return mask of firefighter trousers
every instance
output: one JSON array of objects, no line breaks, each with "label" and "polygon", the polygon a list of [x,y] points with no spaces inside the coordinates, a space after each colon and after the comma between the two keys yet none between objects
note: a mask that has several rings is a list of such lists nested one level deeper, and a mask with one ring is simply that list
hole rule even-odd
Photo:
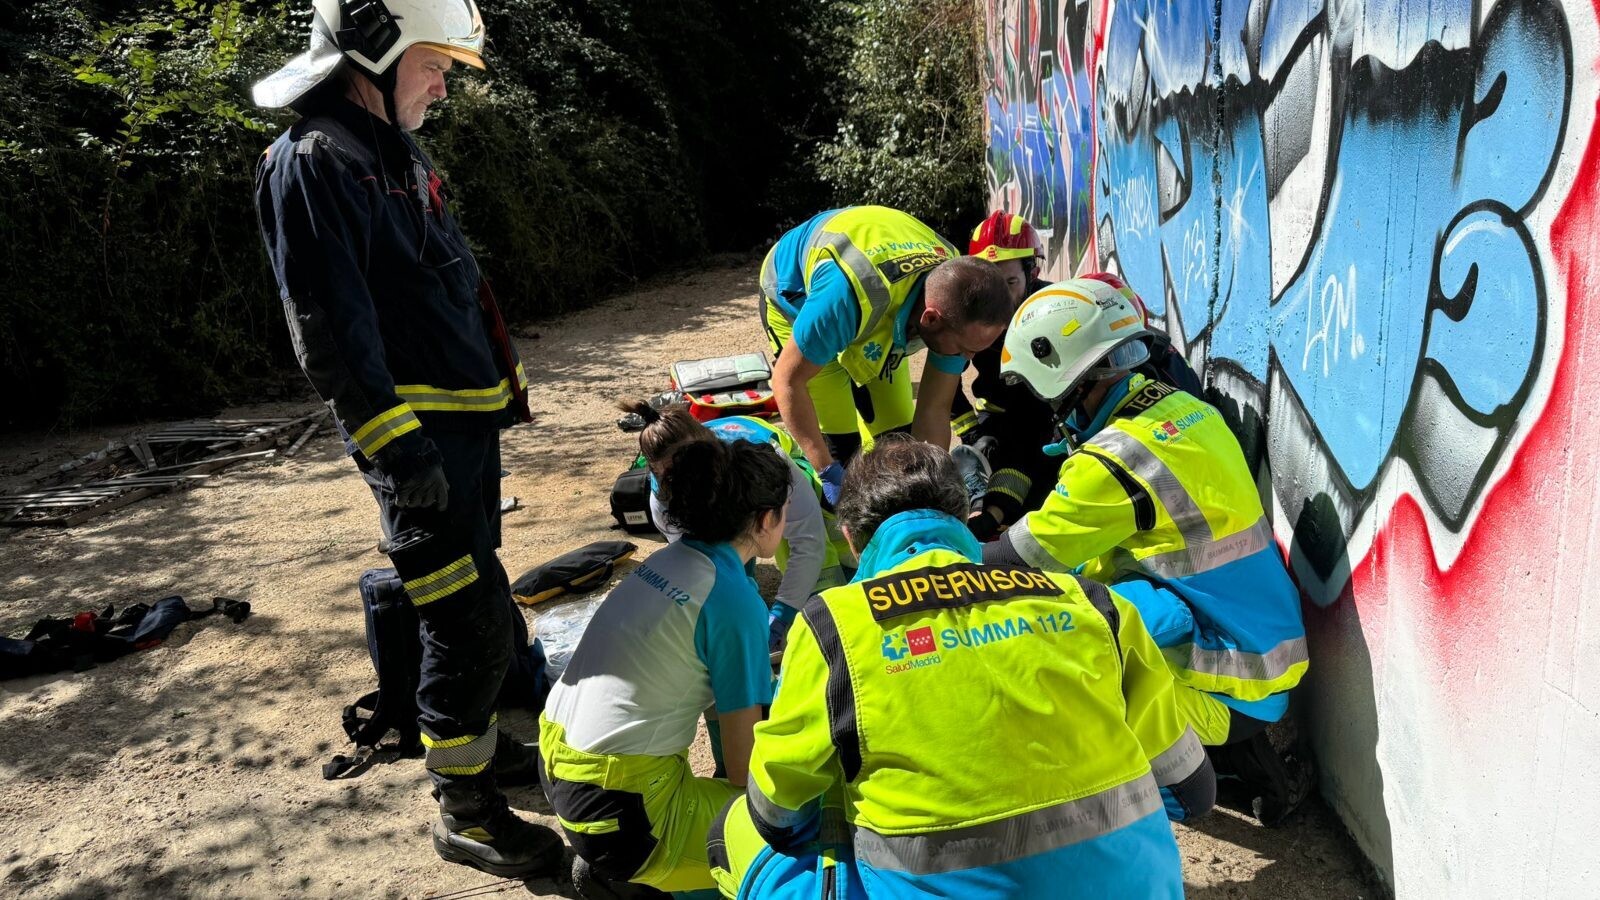
[{"label": "firefighter trousers", "polygon": [[500,457],[498,432],[451,432],[439,430],[428,435],[441,453],[449,490],[446,510],[398,508],[394,482],[374,469],[363,473],[378,503],[386,550],[419,614],[423,654],[417,698],[426,769],[441,796],[455,792],[469,794],[493,783],[491,766],[497,737],[496,702],[513,652],[513,616],[520,616],[511,598],[509,582],[495,552],[500,544]]}]

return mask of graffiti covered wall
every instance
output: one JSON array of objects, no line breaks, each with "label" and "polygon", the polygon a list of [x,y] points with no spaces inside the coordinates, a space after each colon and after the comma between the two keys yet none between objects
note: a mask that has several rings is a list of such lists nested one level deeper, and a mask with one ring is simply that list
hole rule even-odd
[{"label": "graffiti covered wall", "polygon": [[[1600,800],[1600,779],[1587,757],[1600,743],[1600,589],[1600,505],[1594,483],[1600,431],[1584,407],[1597,378],[1600,244],[1597,0],[1097,0],[1091,5],[1031,0],[1016,8],[989,3],[991,178],[994,205],[1037,215],[1042,203],[1066,213],[1070,236],[1051,263],[1058,274],[1093,266],[1122,272],[1197,366],[1203,365],[1214,401],[1233,419],[1270,495],[1277,532],[1305,594],[1314,665],[1301,710],[1320,760],[1324,793],[1402,896],[1557,896],[1600,874],[1600,850],[1583,821]],[[1049,68],[1093,78],[1089,134],[1029,127],[1046,118],[1037,66],[1010,57],[1044,45],[1012,20],[1080,23],[1082,57]],[[1045,185],[1073,182],[1079,169],[1033,170],[1092,156],[1090,208],[1062,207]]]},{"label": "graffiti covered wall", "polygon": [[1085,41],[1090,39],[1091,0],[1064,0],[1042,3],[1031,0],[984,0],[986,91],[984,104],[988,138],[988,180],[992,207],[1025,214],[1046,240],[1049,270],[1060,278],[1072,274],[1074,264],[1086,257],[1090,233],[1090,194],[1093,120]]}]

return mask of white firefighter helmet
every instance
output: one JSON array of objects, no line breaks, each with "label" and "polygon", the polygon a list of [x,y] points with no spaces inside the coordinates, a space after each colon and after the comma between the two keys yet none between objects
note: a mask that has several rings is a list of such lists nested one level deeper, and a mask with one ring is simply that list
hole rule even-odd
[{"label": "white firefighter helmet", "polygon": [[253,98],[260,107],[274,108],[290,106],[326,79],[344,58],[374,76],[384,76],[408,48],[421,43],[475,68],[484,68],[482,57],[485,33],[475,0],[314,0],[309,50],[289,61],[284,67],[254,85]]},{"label": "white firefighter helmet", "polygon": [[1077,278],[1051,284],[1028,297],[1018,308],[1007,331],[1001,357],[1001,377],[1008,384],[1024,383],[1043,401],[1056,405],[1083,381],[1113,378],[1147,361],[1150,352],[1143,338],[1149,335],[1140,312],[1123,293],[1100,279]]}]

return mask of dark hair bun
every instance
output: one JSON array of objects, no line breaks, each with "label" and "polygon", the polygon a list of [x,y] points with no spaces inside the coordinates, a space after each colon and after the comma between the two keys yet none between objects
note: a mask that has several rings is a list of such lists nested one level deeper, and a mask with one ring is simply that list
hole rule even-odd
[{"label": "dark hair bun", "polygon": [[617,407],[624,412],[639,416],[646,426],[656,423],[662,419],[662,413],[645,400],[641,399],[624,399],[617,402]]},{"label": "dark hair bun", "polygon": [[754,527],[757,515],[786,505],[790,488],[789,464],[770,447],[741,440],[730,443],[715,440],[685,442],[671,449],[661,491],[668,520],[688,536],[711,543],[721,543],[743,536]]}]

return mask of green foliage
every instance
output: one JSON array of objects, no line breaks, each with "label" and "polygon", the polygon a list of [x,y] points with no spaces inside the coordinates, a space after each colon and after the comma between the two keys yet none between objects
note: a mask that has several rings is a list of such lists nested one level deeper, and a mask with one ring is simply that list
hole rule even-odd
[{"label": "green foliage", "polygon": [[817,168],[820,177],[835,188],[837,203],[874,203],[898,208],[918,216],[945,236],[959,235],[984,213],[984,147],[978,53],[981,25],[974,0],[939,0],[909,5],[895,0],[859,0],[851,5],[855,14],[853,51],[844,78],[843,110],[835,139],[820,150]]},{"label": "green foliage", "polygon": [[[192,413],[257,396],[262,382],[294,362],[252,210],[255,160],[292,116],[252,108],[249,85],[304,48],[310,15],[306,0],[57,0],[17,10],[0,3],[0,262],[0,370],[21,402],[5,406],[0,423]],[[511,318],[523,319],[576,307],[656,269],[711,249],[747,249],[769,239],[779,221],[800,217],[825,201],[822,189],[802,174],[814,141],[833,130],[826,91],[816,87],[833,74],[832,58],[810,38],[841,1],[733,0],[490,0],[484,3],[490,72],[452,75],[451,93],[419,135],[451,184],[462,221]]]},{"label": "green foliage", "polygon": [[36,4],[13,24],[0,20],[0,53],[12,68],[0,82],[0,240],[0,266],[8,274],[0,300],[0,367],[19,402],[8,405],[0,420],[37,419],[53,415],[77,421],[98,413],[179,412],[217,403],[258,383],[270,359],[267,340],[282,331],[276,298],[260,281],[261,253],[249,210],[254,159],[267,138],[269,124],[240,105],[249,76],[271,65],[260,55],[281,53],[282,5],[171,0],[140,4],[123,17],[92,3]]},{"label": "green foliage", "polygon": [[[575,308],[650,272],[709,250],[759,249],[788,225],[834,202],[881,202],[911,210],[947,232],[980,210],[982,185],[973,8],[955,0],[913,7],[881,0],[485,0],[489,72],[461,68],[419,137],[446,175],[466,231],[512,320]],[[17,400],[0,411],[0,423],[190,414],[250,399],[294,362],[252,209],[256,161],[293,115],[254,109],[249,86],[304,48],[310,16],[307,0],[54,0],[18,7],[0,2],[0,266],[0,372]]]}]

